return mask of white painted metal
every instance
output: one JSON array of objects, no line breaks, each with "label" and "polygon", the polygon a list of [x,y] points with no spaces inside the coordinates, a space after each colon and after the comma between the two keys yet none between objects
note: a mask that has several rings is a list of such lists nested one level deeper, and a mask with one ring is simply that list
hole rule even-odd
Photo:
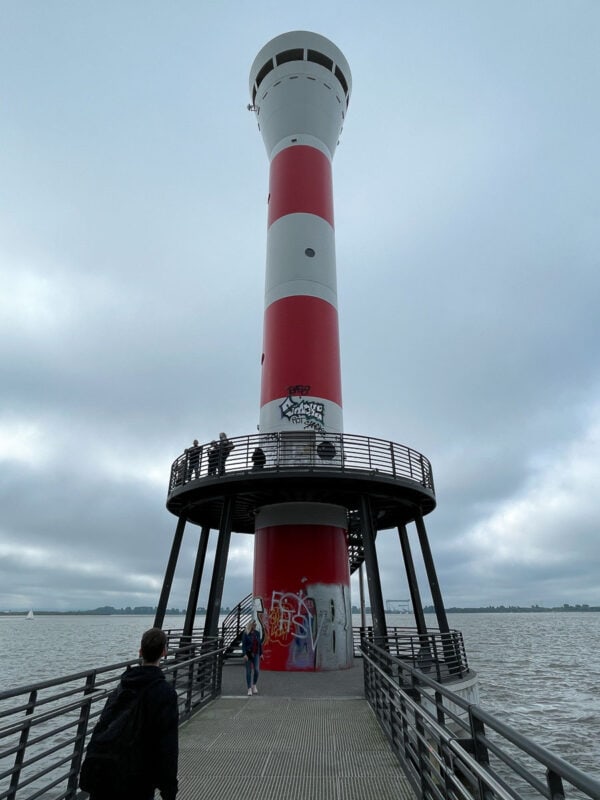
[{"label": "white painted metal", "polygon": [[339,48],[327,38],[314,32],[300,30],[283,33],[271,40],[261,48],[252,65],[250,72],[249,86],[251,95],[256,77],[265,62],[277,54],[295,48],[311,49],[331,58],[334,63],[340,67],[348,83],[349,94],[351,94],[352,83],[350,67],[345,57]]},{"label": "white painted metal", "polygon": [[[275,221],[269,228],[267,243],[267,263],[265,297],[265,307],[281,298],[296,295],[307,295],[321,298],[337,308],[335,245],[334,230],[328,222],[313,214],[297,213],[286,215]],[[306,255],[306,248],[311,248],[314,253],[312,257]]]},{"label": "white painted metal", "polygon": [[266,506],[257,511],[255,530],[259,531],[266,527],[293,525],[297,524],[302,525],[308,524],[313,525],[328,525],[345,529],[347,525],[347,510],[343,507],[323,503],[292,502]]},{"label": "white painted metal", "polygon": [[[334,73],[319,64],[305,60],[294,60],[275,66],[262,80],[254,101],[255,112],[269,158],[280,148],[282,140],[297,135],[311,135],[319,139],[333,157],[342,128],[347,108],[347,99],[342,85]],[[252,66],[250,76],[250,93],[254,90],[256,77],[268,60],[289,49],[314,50],[330,58],[341,70],[348,84],[348,96],[351,90],[351,75],[347,61],[339,49],[326,38],[312,32],[296,31],[278,36],[262,48]]]},{"label": "white painted metal", "polygon": [[[289,431],[306,433],[302,426],[293,421],[294,417],[291,412],[289,416],[283,416],[281,406],[286,397],[282,397],[263,405],[260,412],[260,432],[265,434],[274,432]],[[343,432],[343,415],[342,408],[337,403],[321,398],[308,396],[293,396],[292,401],[303,401],[307,404],[313,402],[322,406],[322,414],[318,414],[322,420],[320,424],[327,432],[338,433]],[[319,419],[315,417],[315,423],[319,424]]]},{"label": "white painted metal", "polygon": [[270,155],[271,161],[280,152],[289,146],[298,145],[303,145],[312,147],[321,152],[331,161],[331,154],[326,146],[317,138],[309,134],[295,134],[294,136],[282,139],[274,148]]}]

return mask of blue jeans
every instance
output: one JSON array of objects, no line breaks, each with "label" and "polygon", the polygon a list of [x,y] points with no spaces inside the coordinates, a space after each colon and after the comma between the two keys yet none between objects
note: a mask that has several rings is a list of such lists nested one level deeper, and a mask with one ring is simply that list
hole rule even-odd
[{"label": "blue jeans", "polygon": [[[250,689],[253,683],[255,686],[259,678],[260,664],[260,656],[256,654],[252,656],[248,656],[245,663],[247,688]],[[254,680],[252,680],[252,672],[254,672]]]}]

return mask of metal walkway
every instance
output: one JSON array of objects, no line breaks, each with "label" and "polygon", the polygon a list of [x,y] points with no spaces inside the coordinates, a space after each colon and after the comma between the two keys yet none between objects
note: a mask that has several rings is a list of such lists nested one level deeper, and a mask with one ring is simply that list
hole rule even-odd
[{"label": "metal walkway", "polygon": [[392,800],[414,800],[414,793],[362,693],[362,663],[342,672],[320,673],[262,673],[258,684],[260,695],[246,696],[243,665],[227,664],[223,672],[223,695],[180,727],[179,800],[229,800],[236,797],[258,796],[263,800]]}]

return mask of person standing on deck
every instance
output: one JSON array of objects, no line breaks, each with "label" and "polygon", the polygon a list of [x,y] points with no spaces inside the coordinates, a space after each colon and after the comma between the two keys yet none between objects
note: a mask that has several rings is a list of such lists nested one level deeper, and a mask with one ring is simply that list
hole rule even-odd
[{"label": "person standing on deck", "polygon": [[235,447],[229,440],[224,432],[219,433],[218,452],[218,473],[221,477],[225,472],[225,463],[230,453]]},{"label": "person standing on deck", "polygon": [[242,638],[242,649],[246,670],[247,695],[258,694],[257,685],[260,669],[260,659],[262,655],[262,641],[256,629],[256,620],[251,620],[247,625]]},{"label": "person standing on deck", "polygon": [[192,447],[186,450],[187,464],[186,481],[199,476],[199,471],[200,457],[203,449],[200,447],[197,439],[194,439]]},{"label": "person standing on deck", "polygon": [[219,458],[219,447],[216,440],[212,440],[208,452],[208,475],[216,475],[218,466]]}]

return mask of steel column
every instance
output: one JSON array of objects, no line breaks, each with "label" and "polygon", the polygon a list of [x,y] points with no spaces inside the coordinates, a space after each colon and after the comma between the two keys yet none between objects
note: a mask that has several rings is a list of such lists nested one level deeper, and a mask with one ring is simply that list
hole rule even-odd
[{"label": "steel column", "polygon": [[195,564],[186,612],[186,616],[183,629],[182,644],[190,643],[197,609],[200,587],[204,566],[207,548],[210,532],[210,527],[204,526],[201,530]]},{"label": "steel column", "polygon": [[231,496],[225,499],[221,514],[220,525],[208,603],[204,632],[204,640],[210,637],[216,637],[218,633],[218,626],[226,567],[231,534],[232,520],[235,497]]},{"label": "steel column", "polygon": [[364,631],[366,628],[366,612],[365,603],[364,580],[364,560],[359,567],[359,587],[360,605],[361,623],[361,627]]},{"label": "steel column", "polygon": [[400,541],[407,577],[413,610],[416,622],[417,630],[420,635],[427,634],[427,630],[419,588],[406,527],[405,525],[399,525],[398,530]]},{"label": "steel column", "polygon": [[426,529],[420,512],[416,512],[415,517],[415,524],[417,529],[424,562],[432,595],[432,598],[440,632],[443,633],[449,633],[449,628],[445,610],[431,551],[428,540]]},{"label": "steel column", "polygon": [[179,516],[177,525],[173,541],[159,601],[154,621],[154,627],[158,628],[162,628],[169,598],[176,566],[180,550],[183,534],[185,528],[186,520],[185,516]]},{"label": "steel column", "polygon": [[374,638],[380,640],[379,645],[387,633],[387,630],[379,571],[375,543],[376,531],[373,522],[370,498],[363,494],[360,499],[361,517],[361,523],[365,563],[367,574]]}]

